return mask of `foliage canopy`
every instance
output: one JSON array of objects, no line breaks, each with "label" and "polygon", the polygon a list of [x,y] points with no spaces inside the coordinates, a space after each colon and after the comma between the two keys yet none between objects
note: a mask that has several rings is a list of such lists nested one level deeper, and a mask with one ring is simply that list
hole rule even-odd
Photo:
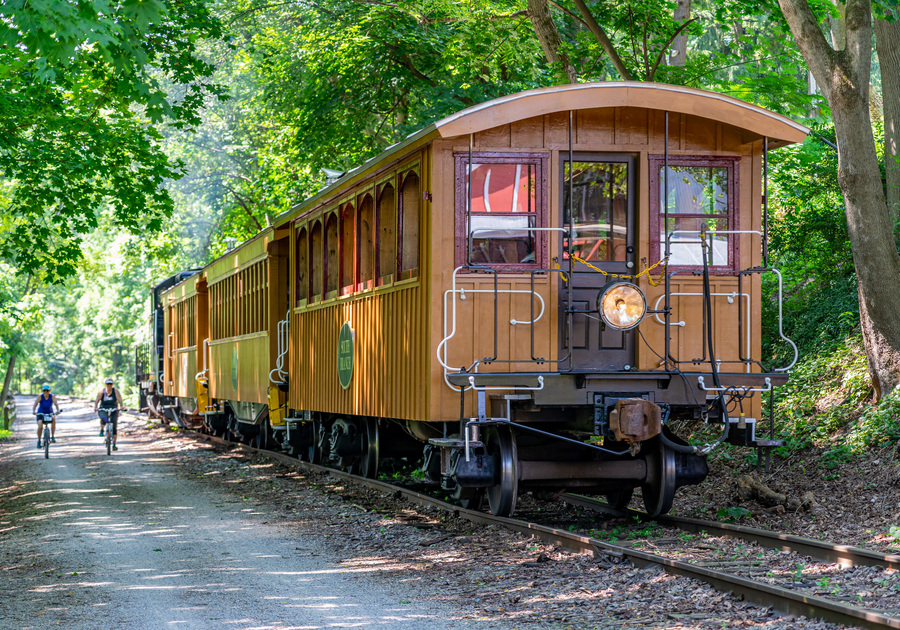
[{"label": "foliage canopy", "polygon": [[[143,0],[139,2],[111,3],[101,0],[81,2],[11,0],[0,5],[0,219],[0,255],[25,274],[42,273],[49,282],[57,282],[74,274],[82,239],[98,226],[98,213],[109,207],[114,228],[133,232],[160,227],[162,218],[172,212],[172,201],[162,183],[180,175],[180,165],[167,157],[161,145],[161,125],[183,127],[199,123],[199,110],[205,96],[219,91],[201,80],[211,74],[212,67],[197,56],[197,40],[221,35],[220,25],[202,0]],[[181,90],[172,95],[163,90],[157,77],[166,77]]]}]

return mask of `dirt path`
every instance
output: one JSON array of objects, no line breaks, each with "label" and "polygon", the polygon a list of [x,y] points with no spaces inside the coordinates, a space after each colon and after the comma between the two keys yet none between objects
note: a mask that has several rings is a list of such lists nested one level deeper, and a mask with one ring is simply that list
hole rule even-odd
[{"label": "dirt path", "polygon": [[493,624],[461,618],[454,606],[419,600],[412,607],[407,586],[386,582],[364,569],[350,572],[316,549],[316,539],[302,539],[253,504],[231,494],[216,492],[215,486],[183,475],[171,453],[156,448],[154,435],[140,429],[141,419],[125,417],[120,428],[119,451],[107,458],[98,434],[99,424],[91,410],[78,401],[64,401],[49,461],[36,446],[30,399],[20,398],[14,438],[0,444],[0,567],[5,587],[0,603],[2,626],[9,628],[226,628],[493,628]]}]

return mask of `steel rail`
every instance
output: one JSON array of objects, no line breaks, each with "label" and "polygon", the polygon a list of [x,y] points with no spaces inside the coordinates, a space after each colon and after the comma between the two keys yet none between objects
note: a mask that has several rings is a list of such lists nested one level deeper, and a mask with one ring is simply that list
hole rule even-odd
[{"label": "steel rail", "polygon": [[693,533],[705,532],[713,536],[727,536],[757,543],[765,547],[796,552],[820,561],[839,564],[844,567],[863,566],[874,566],[900,570],[900,554],[886,554],[851,546],[838,544],[756,528],[692,518],[667,515],[651,519],[645,512],[631,509],[618,510],[599,500],[584,496],[566,493],[560,496],[563,500],[571,505],[578,506],[613,515],[637,517],[643,520],[653,520],[659,523]]},{"label": "steel rail", "polygon": [[495,516],[461,507],[412,490],[303,461],[284,454],[260,449],[194,432],[196,436],[208,441],[259,454],[295,466],[381,491],[395,497],[401,497],[417,505],[437,508],[454,514],[471,522],[488,525],[500,525],[506,528],[573,551],[630,560],[636,566],[660,566],[669,573],[702,581],[721,591],[730,592],[748,602],[773,609],[785,615],[804,616],[861,628],[900,630],[900,618],[890,617],[882,613],[843,604],[701,566],[614,544],[563,530],[510,518]]}]

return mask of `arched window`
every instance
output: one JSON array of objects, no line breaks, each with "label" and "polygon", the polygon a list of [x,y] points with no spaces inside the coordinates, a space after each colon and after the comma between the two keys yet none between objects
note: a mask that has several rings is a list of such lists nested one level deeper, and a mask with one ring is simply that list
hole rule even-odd
[{"label": "arched window", "polygon": [[358,263],[359,285],[360,290],[372,288],[374,279],[375,254],[374,241],[374,203],[372,195],[367,193],[361,198],[358,211],[358,240],[359,252]]},{"label": "arched window", "polygon": [[323,287],[323,278],[324,256],[322,226],[321,221],[316,221],[310,231],[310,256],[309,260],[310,276],[310,300],[321,299]]},{"label": "arched window", "polygon": [[333,212],[327,215],[325,231],[325,275],[326,279],[325,288],[326,298],[338,290],[339,268],[339,251],[338,224],[337,213]]},{"label": "arched window", "polygon": [[340,251],[341,263],[341,275],[340,280],[341,294],[346,294],[352,292],[355,285],[354,260],[356,251],[355,240],[355,235],[356,225],[354,208],[352,203],[347,203],[344,207],[341,214],[341,247]]},{"label": "arched window", "polygon": [[379,253],[377,274],[379,285],[388,284],[392,281],[397,271],[397,245],[395,191],[393,185],[389,183],[384,186],[378,199],[377,212],[378,246]]},{"label": "arched window", "polygon": [[308,235],[305,226],[298,231],[296,246],[296,268],[297,272],[296,287],[296,298],[298,302],[307,300],[309,293],[309,266]]},{"label": "arched window", "polygon": [[400,267],[401,278],[415,277],[418,273],[419,261],[419,176],[413,172],[408,172],[402,180],[400,207],[402,226],[402,232],[401,239],[402,243]]}]

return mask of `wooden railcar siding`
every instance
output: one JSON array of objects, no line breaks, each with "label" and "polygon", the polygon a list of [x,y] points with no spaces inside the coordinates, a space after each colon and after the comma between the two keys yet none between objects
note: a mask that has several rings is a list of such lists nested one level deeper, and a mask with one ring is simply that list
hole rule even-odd
[{"label": "wooden railcar siding", "polygon": [[210,327],[211,331],[210,352],[210,395],[214,398],[239,401],[263,403],[267,402],[268,376],[270,368],[269,313],[269,257],[249,263],[210,286]]},{"label": "wooden railcar siding", "polygon": [[196,398],[195,377],[198,371],[197,365],[198,355],[196,346],[190,348],[182,349],[175,351],[175,359],[173,362],[173,387],[171,391],[172,395],[184,398]]},{"label": "wooden railcar siding", "polygon": [[273,228],[267,228],[254,238],[210,264],[205,272],[209,286],[209,361],[210,375],[209,392],[211,397],[224,400],[264,403],[268,400],[268,376],[270,369],[269,310],[270,306],[270,260],[267,252],[274,236]]},{"label": "wooden railcar siding", "polygon": [[[665,150],[665,112],[634,107],[610,107],[575,111],[573,118],[573,151],[587,153],[625,153],[637,156],[636,222],[637,272],[643,269],[642,259],[650,260],[650,204],[649,155],[662,155]],[[738,179],[738,225],[741,230],[761,229],[761,194],[760,190],[762,141],[737,127],[687,114],[672,113],[669,117],[669,155],[739,157],[736,172]],[[560,161],[569,159],[569,112],[557,112],[512,123],[474,134],[474,151],[551,152],[548,171],[549,198],[548,227],[561,227],[560,188]],[[435,245],[432,302],[432,357],[443,335],[443,292],[451,286],[455,244],[454,231],[454,152],[468,152],[468,135],[433,142],[435,189],[434,215],[443,218],[435,223],[440,232],[432,237]],[[451,344],[450,365],[468,365],[493,351],[493,296],[473,295],[469,311],[458,311],[457,335]],[[704,342],[696,323],[703,322],[689,297],[673,300],[673,321],[691,318],[689,327],[672,327],[672,353],[680,358],[704,357]],[[530,358],[531,340],[527,325],[509,327],[509,313],[521,310],[509,297],[500,296],[499,347],[506,358]],[[721,303],[714,301],[714,328],[717,358],[738,357],[736,304]],[[443,370],[436,360],[431,361],[431,389],[438,394],[431,403],[431,419],[458,419],[459,395],[444,384]],[[559,295],[558,276],[548,283],[542,294],[552,315],[534,331],[554,360],[559,357],[559,328],[555,314]],[[761,264],[760,240],[756,236],[740,235],[738,268],[746,268]],[[660,354],[664,353],[663,327],[650,315],[639,325],[651,348]],[[660,369],[658,357],[638,338],[636,345],[636,366],[643,370]],[[751,294],[751,320],[759,322],[761,296],[759,278],[750,278],[744,285]],[[700,292],[703,285],[698,277],[680,277],[673,284],[673,292]],[[482,371],[534,371],[553,370],[555,365],[517,368],[497,364],[483,367]],[[735,278],[712,278],[712,292],[734,291],[737,284]],[[652,308],[663,287],[652,288],[644,275],[639,282]],[[492,277],[466,278],[460,286],[487,288],[494,286]],[[515,276],[501,275],[503,285],[527,285],[527,275]],[[560,260],[561,238],[550,238],[550,260]],[[761,347],[759,331],[752,331],[750,353],[759,358]],[[468,396],[466,415],[475,415],[474,396]],[[681,366],[685,369],[708,371],[709,365]],[[758,398],[750,403],[758,414]],[[744,371],[743,366],[735,366],[735,371]]]},{"label": "wooden railcar siding", "polygon": [[[422,289],[418,282],[412,282],[407,286],[366,294],[308,310],[294,310],[291,319],[291,385],[290,407],[294,409],[311,409],[328,413],[383,417],[413,420],[427,420],[427,384],[422,377],[426,372],[426,335],[422,304]],[[337,368],[338,335],[343,322],[349,322],[354,332],[354,357],[353,376],[349,387],[345,391],[339,383]]]},{"label": "wooden railcar siding", "polygon": [[268,334],[264,331],[243,336],[210,342],[210,397],[218,399],[262,403],[268,402],[269,347]]},{"label": "wooden railcar siding", "polygon": [[[494,303],[494,282],[490,275],[458,275],[457,289],[466,291],[464,299],[456,295],[456,334],[447,344],[448,365],[470,368],[473,359],[473,337],[483,343],[475,349],[479,353],[474,358],[478,360],[494,357],[494,330],[497,334],[497,362],[480,365],[479,372],[547,371],[556,369],[555,363],[539,365],[531,362],[532,326],[528,324],[532,317],[531,295],[521,293],[508,293],[508,291],[531,291],[531,281],[528,275],[503,275],[498,280],[498,300],[496,310]],[[557,358],[558,351],[550,345],[555,336],[552,332],[556,325],[555,305],[547,302],[555,292],[550,289],[551,280],[544,274],[535,278],[535,293],[544,300],[543,315],[539,299],[534,298],[534,318],[541,317],[534,326],[534,356],[549,360]],[[453,304],[449,295],[446,302],[448,316],[452,311]],[[447,321],[447,335],[451,332],[453,322]],[[518,360],[523,362],[511,364],[503,361]],[[513,318],[519,323],[513,326],[509,323]]]},{"label": "wooden railcar siding", "polygon": [[205,306],[205,294],[202,301],[197,288],[199,277],[192,276],[177,284],[160,296],[165,305],[164,332],[163,390],[168,395],[182,397],[194,397],[194,376],[197,371],[191,372],[197,365],[197,342],[201,329],[198,313],[199,306]]},{"label": "wooden railcar siding", "polygon": [[[418,147],[403,158],[327,198],[292,225],[291,236],[292,302],[289,363],[290,382],[289,405],[290,409],[420,421],[429,419],[430,321],[427,275],[431,267],[430,242],[431,217],[429,152]],[[397,243],[393,255],[399,270],[378,269],[381,278],[353,277],[340,295],[322,295],[322,267],[325,251],[315,245],[315,229],[330,212],[351,207],[358,213],[363,198],[383,190],[386,183],[392,183]],[[353,379],[346,390],[341,387],[337,372],[337,340],[343,322],[350,322],[355,335]],[[359,214],[354,214],[353,264],[342,261],[355,274],[360,272],[359,256],[366,250],[359,242]],[[313,277],[304,279],[297,267],[306,258]],[[388,210],[373,203],[371,221]],[[370,252],[373,274],[379,247]],[[297,251],[305,237],[309,250]],[[308,297],[301,290],[307,286],[311,288]]]}]

